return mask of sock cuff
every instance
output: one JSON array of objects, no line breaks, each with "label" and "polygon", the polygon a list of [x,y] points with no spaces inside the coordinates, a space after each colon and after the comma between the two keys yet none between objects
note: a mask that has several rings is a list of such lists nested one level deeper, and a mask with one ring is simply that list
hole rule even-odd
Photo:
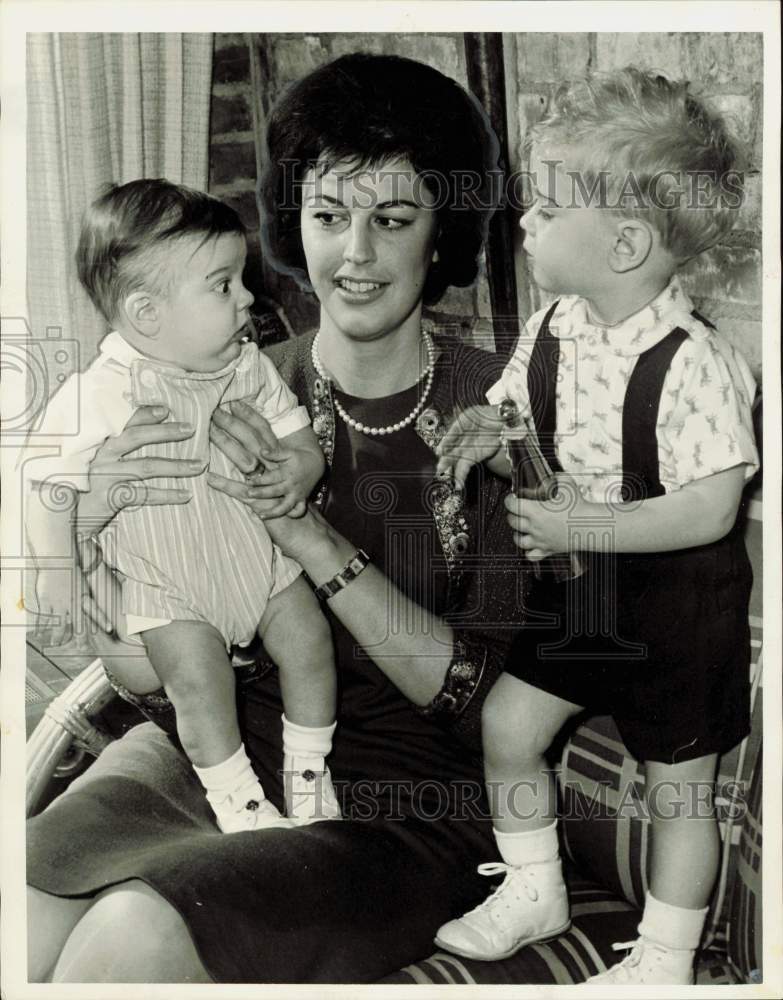
[{"label": "sock cuff", "polygon": [[559,845],[557,833],[557,819],[547,826],[533,830],[509,833],[501,831],[495,828],[493,832],[502,858],[507,863],[515,866],[556,860],[559,856]]},{"label": "sock cuff", "polygon": [[642,920],[638,928],[640,934],[673,950],[694,950],[698,947],[709,908],[693,909],[673,905],[657,899],[648,891],[646,895],[645,904]]},{"label": "sock cuff", "polygon": [[236,787],[239,779],[249,772],[255,776],[243,742],[230,757],[216,765],[205,767],[198,767],[193,764],[193,769],[206,790],[219,790]]},{"label": "sock cuff", "polygon": [[284,753],[299,757],[308,755],[322,757],[328,756],[332,748],[332,737],[336,728],[336,722],[322,727],[309,727],[291,722],[284,714],[281,716],[283,725],[283,745]]}]

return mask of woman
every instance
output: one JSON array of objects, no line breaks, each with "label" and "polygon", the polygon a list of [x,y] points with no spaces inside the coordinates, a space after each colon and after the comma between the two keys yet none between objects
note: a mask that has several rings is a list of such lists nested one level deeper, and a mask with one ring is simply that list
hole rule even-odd
[{"label": "woman", "polygon": [[[463,494],[435,477],[435,447],[455,411],[477,402],[498,371],[492,357],[445,339],[436,341],[421,315],[423,303],[435,301],[448,285],[472,282],[488,214],[479,199],[467,207],[457,188],[468,172],[486,183],[496,151],[473,99],[446,77],[412,60],[356,54],[325,66],[294,86],[277,108],[269,125],[269,168],[262,186],[266,251],[285,269],[308,279],[322,307],[319,333],[284,344],[273,358],[309,412],[331,468],[317,498],[322,514],[267,522],[280,547],[299,560],[315,586],[325,586],[325,605],[332,615],[340,682],[338,725],[330,766],[342,804],[344,820],[222,836],[215,830],[183,757],[161,729],[143,724],[116,743],[29,828],[30,979],[63,981],[300,982],[374,981],[430,951],[434,929],[481,898],[479,879],[454,878],[485,858],[491,842],[477,757],[481,703],[501,669],[520,595],[521,579],[505,522],[501,481],[476,475]],[[248,476],[247,487],[212,478],[215,488],[235,492],[262,516],[274,513],[276,445],[256,412],[240,405],[215,420],[214,441]],[[239,710],[248,750],[273,802],[282,803],[279,688],[275,671],[250,667],[240,679]],[[120,458],[144,441],[176,436],[145,411],[94,462],[94,482],[160,475],[163,469]],[[93,528],[110,517],[106,492],[96,488],[84,500]],[[165,719],[166,700],[152,698],[143,707]],[[263,460],[267,471],[261,487],[252,476]],[[183,499],[169,494],[152,494],[152,503]]]}]

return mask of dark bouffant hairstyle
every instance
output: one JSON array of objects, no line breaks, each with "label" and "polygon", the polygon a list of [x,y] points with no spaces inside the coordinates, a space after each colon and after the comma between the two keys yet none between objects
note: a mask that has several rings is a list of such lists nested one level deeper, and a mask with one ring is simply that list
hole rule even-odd
[{"label": "dark bouffant hairstyle", "polygon": [[424,288],[424,304],[435,303],[449,286],[469,286],[477,277],[479,255],[496,202],[500,176],[498,161],[499,144],[479,103],[453,80],[425,64],[397,56],[354,53],[336,59],[293,84],[273,109],[267,132],[267,162],[259,184],[262,247],[273,266],[309,286],[300,232],[301,183],[308,170],[316,166],[325,173],[337,162],[349,161],[359,170],[374,170],[393,159],[406,158],[435,197],[440,230],[436,245],[439,261],[431,266]]},{"label": "dark bouffant hairstyle", "polygon": [[120,186],[112,185],[90,205],[84,215],[76,255],[78,276],[94,305],[110,323],[116,320],[122,302],[128,294],[141,288],[160,293],[164,293],[172,276],[167,264],[167,251],[175,240],[197,236],[204,242],[213,237],[229,233],[245,234],[245,228],[238,215],[230,206],[202,192],[161,179],[139,179]]}]

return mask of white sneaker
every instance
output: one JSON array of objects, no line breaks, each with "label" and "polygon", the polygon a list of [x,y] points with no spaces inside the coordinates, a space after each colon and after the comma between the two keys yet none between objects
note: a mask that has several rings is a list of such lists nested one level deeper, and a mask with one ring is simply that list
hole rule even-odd
[{"label": "white sneaker", "polygon": [[314,770],[307,766],[308,760],[301,758],[295,758],[285,755],[284,760],[283,778],[286,809],[286,814],[294,825],[304,825],[323,820],[337,820],[342,818],[341,810],[335,792],[328,767],[322,764],[323,770]]},{"label": "white sneaker", "polygon": [[264,797],[249,797],[235,794],[226,796],[218,800],[207,795],[214,812],[219,829],[225,834],[276,827],[281,828],[290,828],[294,825],[289,819],[281,815],[278,809]]},{"label": "white sneaker", "polygon": [[561,934],[570,927],[569,907],[560,859],[515,867],[502,863],[486,863],[478,866],[478,873],[489,876],[505,872],[506,878],[485,901],[462,917],[444,924],[437,932],[434,944],[460,956],[480,960],[495,960],[508,958],[526,945]]},{"label": "white sneaker", "polygon": [[692,985],[694,981],[693,967],[695,951],[688,949],[670,949],[643,936],[634,941],[612,944],[613,950],[617,951],[631,949],[630,954],[623,960],[602,973],[589,978],[586,983],[592,985]]}]

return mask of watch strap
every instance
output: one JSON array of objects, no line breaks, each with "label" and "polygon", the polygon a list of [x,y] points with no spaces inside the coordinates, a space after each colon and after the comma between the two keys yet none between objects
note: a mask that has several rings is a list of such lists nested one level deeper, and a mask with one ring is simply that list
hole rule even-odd
[{"label": "watch strap", "polygon": [[370,561],[369,556],[360,548],[339,572],[329,580],[319,586],[315,590],[315,594],[318,599],[324,601],[328,600],[351,583],[365,568]]}]

